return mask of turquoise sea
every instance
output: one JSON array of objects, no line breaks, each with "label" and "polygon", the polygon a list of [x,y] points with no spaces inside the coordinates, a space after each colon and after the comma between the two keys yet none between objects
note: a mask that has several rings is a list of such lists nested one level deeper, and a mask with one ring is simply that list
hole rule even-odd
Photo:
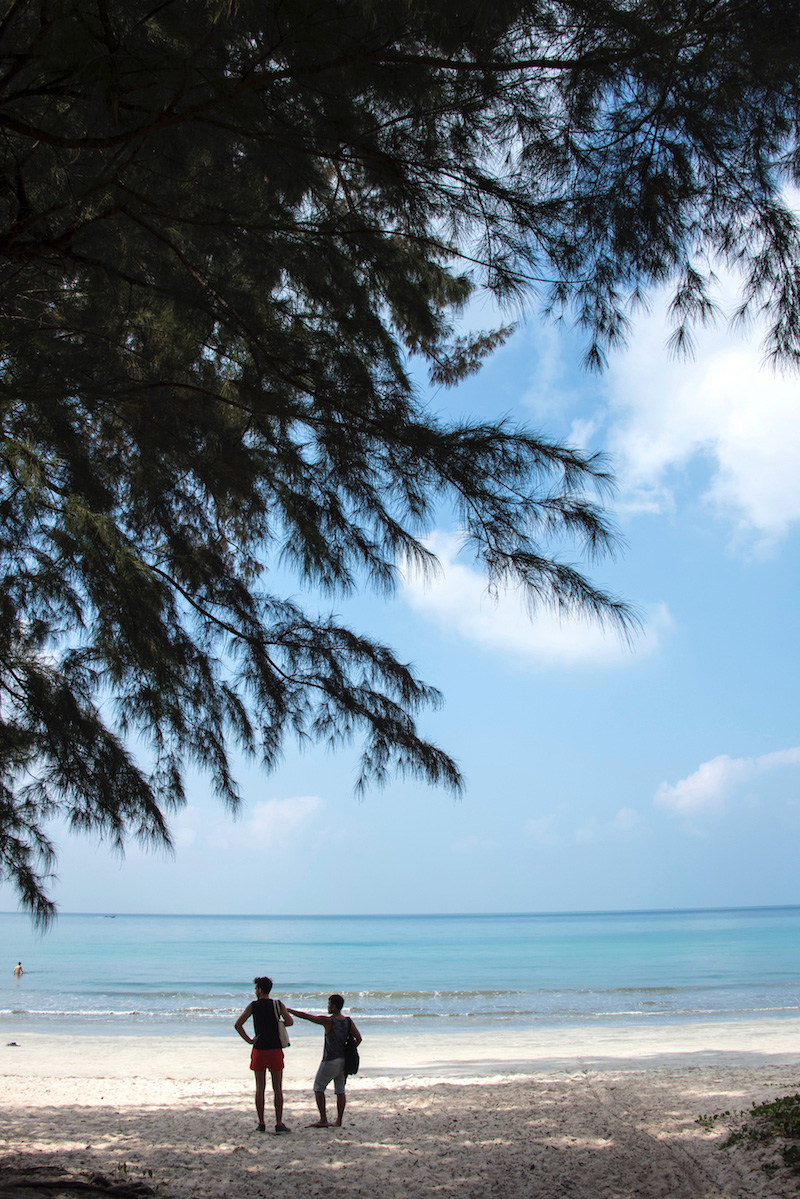
[{"label": "turquoise sea", "polygon": [[[250,999],[252,976],[267,973],[275,980],[274,992],[293,1006],[323,1010],[328,993],[341,990],[362,1030],[395,1032],[411,1022],[416,1030],[475,1027],[489,1022],[529,1028],[601,1023],[618,1024],[795,1017],[800,1015],[800,906],[725,910],[441,916],[171,916],[62,914],[51,931],[39,936],[23,914],[0,914],[0,1021],[5,1032],[102,1032],[112,1026],[116,1034],[178,1033],[230,1035],[230,1024]],[[19,959],[27,972],[17,981],[11,972]]]}]

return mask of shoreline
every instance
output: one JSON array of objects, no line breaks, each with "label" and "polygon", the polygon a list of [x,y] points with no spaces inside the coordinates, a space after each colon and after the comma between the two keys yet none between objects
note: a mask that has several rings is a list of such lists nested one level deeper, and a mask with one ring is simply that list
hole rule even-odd
[{"label": "shoreline", "polygon": [[[478,1078],[553,1072],[618,1071],[684,1067],[750,1067],[779,1065],[800,1067],[800,1018],[785,1018],[616,1026],[582,1025],[542,1029],[509,1029],[500,1024],[462,1030],[414,1031],[365,1033],[360,1080]],[[230,1035],[142,1034],[121,1023],[114,1032],[26,1031],[11,1020],[0,1021],[0,1075],[26,1078],[63,1077],[240,1079],[248,1073],[249,1049],[230,1027]],[[299,1021],[290,1030],[292,1043],[285,1053],[284,1085],[289,1089],[312,1077],[320,1056],[322,1039],[318,1030]]]}]

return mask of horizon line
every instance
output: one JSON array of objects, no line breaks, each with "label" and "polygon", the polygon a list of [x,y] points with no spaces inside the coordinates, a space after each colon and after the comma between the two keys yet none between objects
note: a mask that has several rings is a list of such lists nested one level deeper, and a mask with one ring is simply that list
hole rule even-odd
[{"label": "horizon line", "polygon": [[[274,919],[288,920],[333,919],[462,919],[579,916],[656,915],[791,910],[800,908],[800,903],[785,904],[754,904],[707,907],[698,906],[680,907],[619,909],[613,908],[521,911],[447,912],[390,912],[362,913],[353,912],[329,913],[283,913],[155,912],[128,912],[107,910],[87,911],[57,911],[54,919],[64,916],[95,916],[104,918],[249,919],[253,920]],[[18,911],[0,911],[0,915],[16,915],[31,919],[31,913]]]}]

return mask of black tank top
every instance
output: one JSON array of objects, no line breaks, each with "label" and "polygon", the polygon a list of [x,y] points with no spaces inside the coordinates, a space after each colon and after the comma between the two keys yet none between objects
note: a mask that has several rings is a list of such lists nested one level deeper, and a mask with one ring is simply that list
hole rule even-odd
[{"label": "black tank top", "polygon": [[269,998],[260,998],[253,1001],[252,1015],[256,1039],[254,1043],[255,1048],[263,1050],[281,1048],[280,1043],[277,1020],[273,1000]]},{"label": "black tank top", "polygon": [[323,1060],[326,1061],[344,1058],[345,1054],[345,1043],[349,1035],[351,1022],[349,1016],[341,1020],[332,1019],[330,1031],[325,1034]]}]

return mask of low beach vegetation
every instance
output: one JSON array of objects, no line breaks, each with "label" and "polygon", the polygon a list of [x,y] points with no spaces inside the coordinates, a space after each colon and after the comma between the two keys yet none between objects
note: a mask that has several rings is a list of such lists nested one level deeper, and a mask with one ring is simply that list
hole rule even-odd
[{"label": "low beach vegetation", "polygon": [[[727,1149],[738,1145],[768,1147],[773,1148],[784,1165],[800,1176],[800,1091],[770,1100],[754,1103],[749,1110],[736,1112],[728,1110],[698,1117],[696,1122],[709,1131],[720,1123],[729,1126],[729,1132],[719,1148]],[[767,1161],[763,1168],[769,1171],[778,1167],[776,1161]]]}]

